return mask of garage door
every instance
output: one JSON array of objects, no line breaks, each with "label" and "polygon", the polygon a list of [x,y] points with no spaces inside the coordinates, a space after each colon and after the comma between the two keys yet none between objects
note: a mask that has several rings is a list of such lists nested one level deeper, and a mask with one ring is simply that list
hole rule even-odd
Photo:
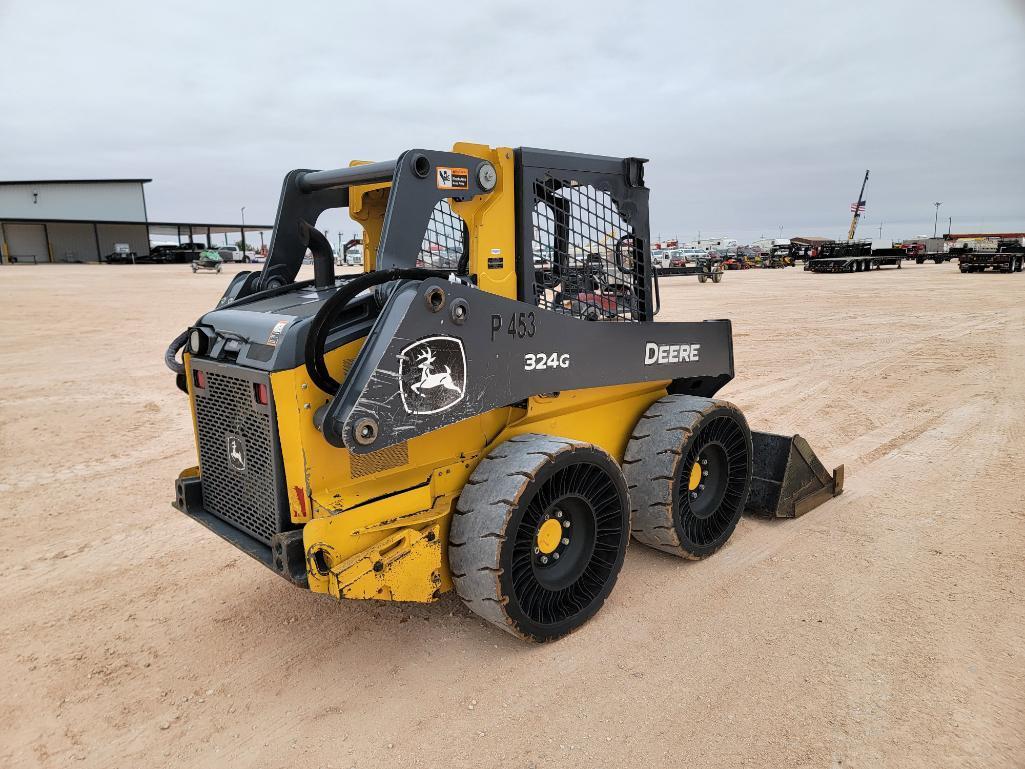
[{"label": "garage door", "polygon": [[40,263],[49,262],[49,257],[44,226],[40,224],[4,224],[10,257],[12,261],[32,261],[33,257]]}]

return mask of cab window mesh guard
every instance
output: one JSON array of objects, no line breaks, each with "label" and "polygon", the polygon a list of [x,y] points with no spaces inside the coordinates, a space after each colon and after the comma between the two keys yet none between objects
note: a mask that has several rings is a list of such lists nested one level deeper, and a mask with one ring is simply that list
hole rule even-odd
[{"label": "cab window mesh guard", "polygon": [[535,181],[532,217],[533,233],[531,247],[534,269],[534,296],[539,307],[589,320],[622,321],[640,321],[639,300],[644,283],[639,279],[637,266],[642,247],[632,228],[623,218],[611,194],[589,185],[579,185],[552,178]]},{"label": "cab window mesh guard", "polygon": [[463,220],[454,212],[447,200],[441,200],[435,206],[429,219],[415,266],[430,269],[449,270],[459,273],[465,273],[468,254],[466,230]]}]

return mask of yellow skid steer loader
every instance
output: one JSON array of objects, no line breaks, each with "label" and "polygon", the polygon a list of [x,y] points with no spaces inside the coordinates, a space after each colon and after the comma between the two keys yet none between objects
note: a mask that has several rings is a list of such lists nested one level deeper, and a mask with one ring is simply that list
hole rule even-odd
[{"label": "yellow skid steer loader", "polygon": [[[517,637],[544,642],[569,633],[597,612],[615,584],[630,538],[684,558],[708,557],[726,543],[744,510],[776,516],[798,516],[842,491],[842,467],[828,473],[802,438],[753,432],[737,407],[713,397],[734,375],[730,320],[655,323],[660,294],[651,256],[644,160],[459,143],[450,151],[410,149],[391,162],[362,162],[334,170],[293,170],[284,180],[269,257],[259,272],[238,272],[218,304],[173,341],[165,357],[191,402],[199,464],[180,473],[174,506],[297,586],[338,598],[430,602],[454,587],[469,609]],[[331,246],[315,225],[324,210],[346,207],[363,231],[363,273],[337,276]],[[313,254],[313,279],[296,280],[307,251]]]}]

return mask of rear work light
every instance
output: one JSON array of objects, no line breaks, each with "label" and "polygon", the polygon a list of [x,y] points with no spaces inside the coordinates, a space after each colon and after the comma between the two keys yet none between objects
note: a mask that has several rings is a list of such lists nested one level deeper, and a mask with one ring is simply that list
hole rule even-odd
[{"label": "rear work light", "polygon": [[202,389],[206,389],[206,377],[205,372],[198,370],[193,371],[194,384],[196,388]]},{"label": "rear work light", "polygon": [[269,395],[268,386],[263,383],[256,383],[254,386],[254,393],[256,402],[260,405],[268,405],[269,401]]}]

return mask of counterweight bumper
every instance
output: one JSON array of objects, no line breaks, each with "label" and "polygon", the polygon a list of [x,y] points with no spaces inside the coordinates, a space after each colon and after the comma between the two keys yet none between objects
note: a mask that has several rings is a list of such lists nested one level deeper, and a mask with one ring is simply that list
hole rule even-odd
[{"label": "counterweight bumper", "polygon": [[210,530],[294,585],[305,588],[309,588],[301,530],[278,533],[274,535],[268,545],[209,512],[203,506],[201,478],[187,470],[176,481],[174,507]]}]

